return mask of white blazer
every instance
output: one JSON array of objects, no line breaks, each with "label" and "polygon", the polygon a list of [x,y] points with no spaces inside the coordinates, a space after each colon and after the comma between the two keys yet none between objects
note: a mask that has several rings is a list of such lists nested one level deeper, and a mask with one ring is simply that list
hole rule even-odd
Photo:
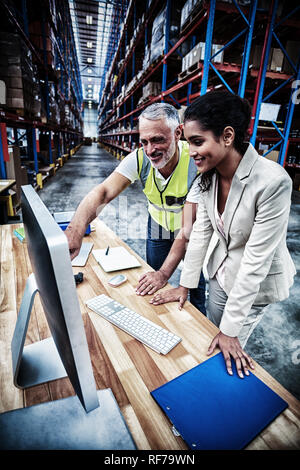
[{"label": "white blazer", "polygon": [[207,268],[209,278],[213,278],[226,258],[224,288],[228,298],[219,327],[222,333],[237,337],[253,304],[263,305],[283,300],[288,297],[296,270],[286,245],[286,238],[291,200],[292,182],[286,171],[278,164],[259,155],[250,143],[234,175],[223,215],[225,237],[218,231],[215,218],[215,198],[216,174],[213,175],[212,183],[208,191],[200,194],[196,220],[193,227],[179,284],[188,288],[197,288],[209,242],[214,232],[218,235],[218,241],[209,258]]}]

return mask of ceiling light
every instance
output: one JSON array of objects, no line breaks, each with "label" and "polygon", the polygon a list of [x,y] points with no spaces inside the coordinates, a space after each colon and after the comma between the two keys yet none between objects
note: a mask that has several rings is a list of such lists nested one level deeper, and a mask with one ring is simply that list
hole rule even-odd
[{"label": "ceiling light", "polygon": [[92,73],[92,69],[89,68],[87,71],[90,75]]},{"label": "ceiling light", "polygon": [[93,42],[89,41],[87,41],[87,48],[92,48],[93,46]]},{"label": "ceiling light", "polygon": [[87,61],[88,63],[92,63],[93,61],[93,59],[89,57],[88,56]]},{"label": "ceiling light", "polygon": [[90,15],[86,15],[86,22],[89,26],[90,25],[93,23],[93,17]]},{"label": "ceiling light", "polygon": [[92,80],[92,78],[89,77],[88,80],[90,83]]}]

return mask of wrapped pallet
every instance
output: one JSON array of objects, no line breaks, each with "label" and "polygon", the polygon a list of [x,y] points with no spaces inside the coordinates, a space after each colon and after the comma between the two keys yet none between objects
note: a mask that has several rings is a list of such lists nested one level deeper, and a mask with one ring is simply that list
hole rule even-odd
[{"label": "wrapped pallet", "polygon": [[[165,53],[166,31],[166,24],[167,10],[165,6],[160,12],[154,20],[153,22],[152,31],[150,53],[149,62],[151,64]],[[180,27],[179,23],[180,19],[180,10],[172,3],[170,17],[169,40],[173,43],[177,42],[179,35],[179,31]]]},{"label": "wrapped pallet", "polygon": [[35,101],[41,97],[36,98],[39,92],[37,85],[36,70],[33,65],[31,52],[21,37],[17,34],[5,32],[0,32],[0,79],[5,83],[6,91],[6,96],[5,103],[6,107],[14,111],[17,111],[22,114],[27,114],[35,117]]}]

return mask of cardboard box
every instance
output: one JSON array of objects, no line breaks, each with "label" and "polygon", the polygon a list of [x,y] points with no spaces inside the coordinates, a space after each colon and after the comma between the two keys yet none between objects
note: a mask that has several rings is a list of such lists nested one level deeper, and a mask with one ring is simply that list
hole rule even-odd
[{"label": "cardboard box", "polygon": [[23,109],[26,107],[23,98],[7,98],[7,105],[9,108],[18,109]]},{"label": "cardboard box", "polygon": [[200,42],[189,52],[183,57],[182,62],[182,71],[186,70],[193,65],[201,60],[204,60],[205,43],[201,42]]},{"label": "cardboard box", "polygon": [[148,82],[143,88],[143,97],[145,98],[149,96],[157,96],[161,91],[161,84],[157,82]]},{"label": "cardboard box", "polygon": [[3,78],[4,77],[22,77],[22,67],[19,65],[11,65],[6,67],[4,66],[0,66],[0,76],[2,80]]},{"label": "cardboard box", "polygon": [[271,55],[270,59],[269,68],[270,71],[281,72],[283,67],[284,58],[284,54],[282,50],[279,48],[273,48],[272,47],[270,56]]},{"label": "cardboard box", "polygon": [[[205,42],[199,42],[190,52],[183,57],[182,62],[182,71],[186,70],[194,64],[204,60],[205,54]],[[224,51],[222,51],[213,58],[211,62],[218,63],[223,63],[224,55]],[[217,53],[221,48],[222,50],[223,45],[216,44],[212,44],[211,56]]]},{"label": "cardboard box", "polygon": [[[284,54],[280,48],[271,48],[268,60],[267,70],[270,71],[280,72],[291,73],[292,69]],[[252,63],[254,69],[259,69],[262,56],[263,45],[256,45],[250,57],[250,63]],[[300,48],[300,42],[294,41],[289,41],[290,45],[286,47],[288,52],[289,49],[289,55],[293,60],[296,65]]]},{"label": "cardboard box", "polygon": [[[162,55],[164,54],[165,45],[166,37],[165,39],[166,27],[166,7],[164,7],[158,14],[154,19],[152,27],[151,41],[150,52],[150,64]],[[179,32],[180,28],[179,24],[180,18],[180,10],[175,2],[171,2],[170,24],[169,31],[169,39],[172,43],[176,43],[179,37]]]},{"label": "cardboard box", "polygon": [[275,150],[274,150],[270,152],[266,155],[265,159],[266,158],[275,162],[278,163],[279,151]]},{"label": "cardboard box", "polygon": [[188,18],[196,7],[201,5],[202,1],[203,0],[187,0],[187,1],[184,5],[181,11],[181,20],[180,24],[181,28],[183,27],[186,22]]},{"label": "cardboard box", "polygon": [[8,88],[22,88],[23,86],[23,82],[22,77],[7,77],[6,81],[5,79]]},{"label": "cardboard box", "polygon": [[[224,49],[223,51],[217,54],[212,60],[213,63],[223,63],[224,57]],[[211,55],[212,56],[222,49],[223,47],[223,45],[217,44],[212,44],[212,48]]]}]

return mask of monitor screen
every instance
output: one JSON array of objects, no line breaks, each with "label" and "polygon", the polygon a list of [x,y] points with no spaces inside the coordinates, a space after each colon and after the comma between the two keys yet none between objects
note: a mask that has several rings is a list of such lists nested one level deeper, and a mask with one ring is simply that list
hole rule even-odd
[{"label": "monitor screen", "polygon": [[80,309],[68,246],[67,238],[54,219],[31,185],[22,186],[22,214],[29,257],[39,293],[49,327],[60,358],[76,393],[86,411],[90,411],[99,405],[83,321]]}]

